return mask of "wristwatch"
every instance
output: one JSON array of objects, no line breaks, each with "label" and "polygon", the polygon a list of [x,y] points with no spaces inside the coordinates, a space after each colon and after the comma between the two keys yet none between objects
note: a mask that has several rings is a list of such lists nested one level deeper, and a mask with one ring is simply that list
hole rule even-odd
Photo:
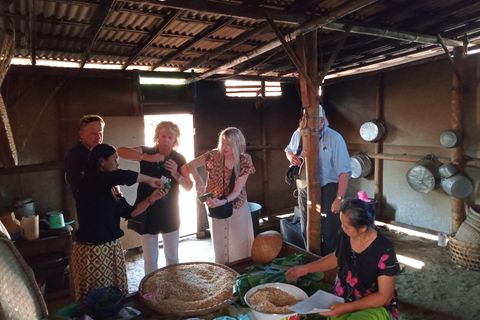
[{"label": "wristwatch", "polygon": [[342,196],[337,196],[337,199],[344,200],[344,197]]}]

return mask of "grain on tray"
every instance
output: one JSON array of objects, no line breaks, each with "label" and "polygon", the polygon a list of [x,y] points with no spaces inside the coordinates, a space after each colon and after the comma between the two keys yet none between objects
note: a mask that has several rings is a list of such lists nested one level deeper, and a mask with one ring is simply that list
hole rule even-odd
[{"label": "grain on tray", "polygon": [[222,303],[232,297],[233,286],[236,281],[236,274],[230,270],[210,264],[188,264],[186,265],[178,265],[170,267],[155,274],[148,278],[143,285],[143,293],[151,293],[153,297],[149,302],[167,314],[180,311],[197,310],[209,308]]},{"label": "grain on tray", "polygon": [[250,296],[248,301],[251,307],[258,311],[274,314],[280,314],[293,313],[289,308],[294,305],[300,301],[288,293],[276,288],[270,287],[265,287],[267,288],[258,289]]}]

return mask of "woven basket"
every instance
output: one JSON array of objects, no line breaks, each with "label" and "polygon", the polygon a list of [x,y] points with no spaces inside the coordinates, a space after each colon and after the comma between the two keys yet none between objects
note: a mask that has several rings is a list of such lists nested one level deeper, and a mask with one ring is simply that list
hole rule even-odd
[{"label": "woven basket", "polygon": [[[157,270],[145,276],[140,283],[138,291],[140,295],[140,300],[147,306],[153,310],[163,314],[168,314],[162,307],[145,298],[146,293],[144,289],[144,283],[151,277],[168,269],[176,267],[182,265],[202,265],[207,266],[210,268],[221,268],[226,270],[232,273],[235,277],[235,280],[238,275],[238,273],[232,269],[226,266],[220,264],[207,262],[193,262],[189,263],[183,263],[171,265]],[[233,302],[239,298],[233,295],[233,286],[235,285],[236,281],[232,283],[232,297],[218,304],[206,308],[194,310],[179,310],[174,312],[170,312],[169,314],[181,316],[194,316],[207,314],[221,309],[226,307]]]},{"label": "woven basket", "polygon": [[480,244],[480,232],[473,226],[472,226],[468,220],[465,220],[460,226],[456,233],[455,238],[457,240],[464,242],[475,244]]},{"label": "woven basket", "polygon": [[277,257],[281,250],[283,242],[281,234],[278,232],[273,230],[269,230],[261,233],[255,237],[254,241],[252,246],[251,255],[252,260],[256,263],[268,263]]},{"label": "woven basket", "polygon": [[456,264],[460,266],[468,269],[480,271],[480,244],[474,244],[457,240],[454,233],[449,238],[449,243],[450,251],[452,255],[451,260]]}]

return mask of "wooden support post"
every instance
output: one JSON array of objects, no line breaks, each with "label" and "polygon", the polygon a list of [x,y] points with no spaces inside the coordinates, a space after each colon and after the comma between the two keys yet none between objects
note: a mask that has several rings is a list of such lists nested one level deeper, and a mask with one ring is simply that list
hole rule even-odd
[{"label": "wooden support post", "polygon": [[[269,199],[268,194],[268,156],[267,151],[264,147],[262,150],[263,168],[263,204],[264,212],[268,212],[268,203]],[[267,141],[267,125],[268,121],[266,107],[264,103],[260,103],[261,121],[261,135],[262,133],[261,140],[262,146],[266,146],[268,142]],[[262,81],[261,92],[261,98],[263,99],[265,96],[265,81]]]},{"label": "wooden support post", "polygon": [[[382,215],[383,184],[383,160],[375,157],[374,162],[374,196],[377,201],[376,214],[376,219],[380,219]],[[377,79],[376,94],[376,118],[380,121],[382,121],[384,117],[384,90],[383,73],[380,73]],[[375,154],[381,154],[383,151],[383,138],[379,141],[375,143]]]},{"label": "wooden support post", "polygon": [[307,122],[306,129],[302,129],[302,136],[304,149],[303,153],[305,157],[305,167],[307,179],[307,219],[306,232],[307,250],[317,254],[321,254],[321,187],[319,169],[319,133],[318,128],[319,124],[318,83],[317,58],[317,34],[315,30],[305,35],[305,38],[298,36],[297,41],[298,55],[312,82],[316,84],[317,92],[312,91],[305,78],[300,73],[300,80],[302,100],[302,105],[305,109]]},{"label": "wooden support post", "polygon": [[[456,47],[454,50],[454,59],[457,72],[455,72],[453,76],[452,93],[452,128],[463,132],[463,97],[464,89],[460,77],[464,75],[464,71],[465,57],[466,55],[463,47]],[[452,196],[452,232],[456,232],[464,220],[465,208],[463,199],[453,198]],[[462,173],[464,169],[463,152],[463,143],[459,146],[452,149],[451,154],[452,161],[459,169]]]}]

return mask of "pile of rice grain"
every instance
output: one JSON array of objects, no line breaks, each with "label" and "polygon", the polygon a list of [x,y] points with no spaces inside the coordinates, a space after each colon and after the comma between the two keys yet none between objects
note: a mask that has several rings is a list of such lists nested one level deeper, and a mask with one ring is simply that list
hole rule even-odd
[{"label": "pile of rice grain", "polygon": [[149,293],[153,295],[149,303],[153,305],[163,313],[167,314],[193,310],[198,310],[213,307],[231,298],[237,276],[233,271],[211,264],[192,263],[194,264],[176,265],[167,268],[159,272],[147,279],[143,285],[143,294]]},{"label": "pile of rice grain", "polygon": [[270,287],[265,287],[267,288],[258,289],[250,296],[248,301],[251,307],[256,310],[262,312],[274,314],[285,314],[294,312],[289,309],[289,308],[302,300],[298,300],[288,293],[276,288]]}]

